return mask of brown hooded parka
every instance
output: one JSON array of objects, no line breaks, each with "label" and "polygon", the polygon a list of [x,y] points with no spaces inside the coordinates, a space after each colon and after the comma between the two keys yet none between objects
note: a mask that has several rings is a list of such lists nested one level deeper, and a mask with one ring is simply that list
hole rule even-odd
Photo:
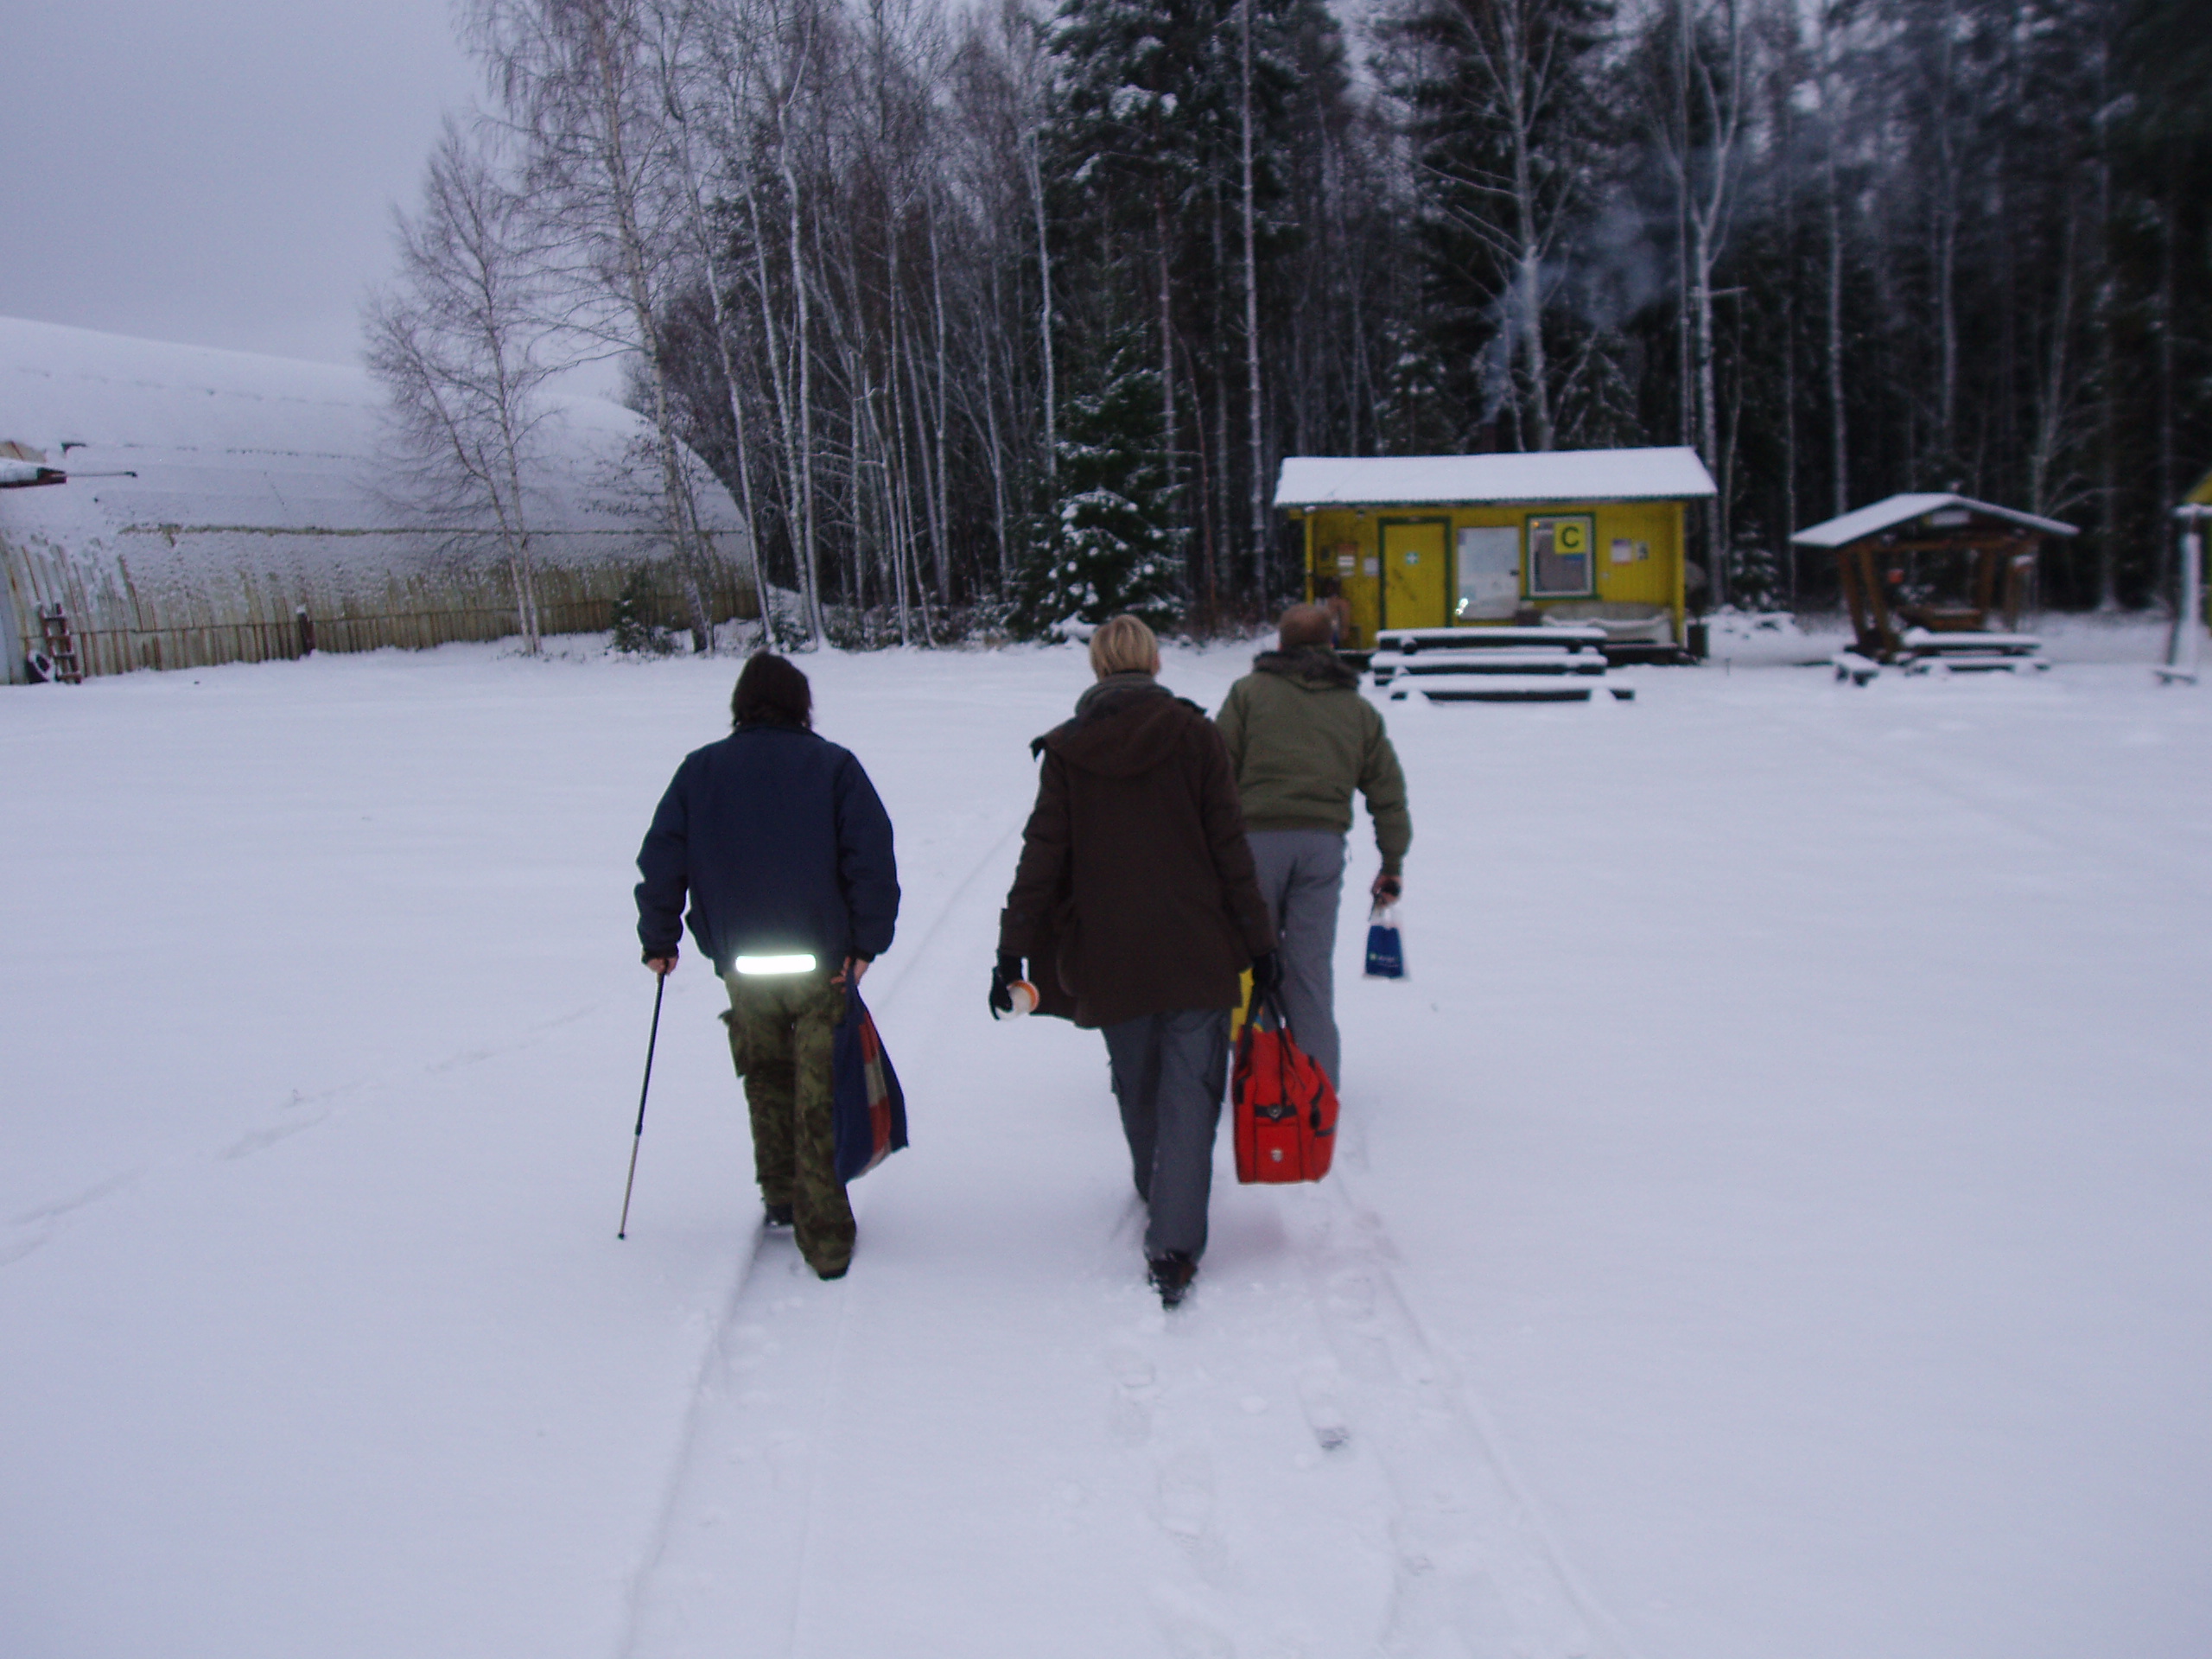
[{"label": "brown hooded parka", "polygon": [[1236,1006],[1240,972],[1276,941],[1255,875],[1230,763],[1219,735],[1200,709],[1171,694],[1146,674],[1112,674],[1084,693],[1073,719],[1036,741],[1043,758],[1038,798],[1026,830],[1023,853],[1001,918],[1000,950],[1027,957],[1046,1012],[1070,1015],[1080,1027],[1101,1028],[1152,1014]]}]

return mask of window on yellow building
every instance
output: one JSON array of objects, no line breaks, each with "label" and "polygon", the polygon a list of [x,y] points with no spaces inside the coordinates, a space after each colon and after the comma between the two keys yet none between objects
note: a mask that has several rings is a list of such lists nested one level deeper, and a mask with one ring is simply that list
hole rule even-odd
[{"label": "window on yellow building", "polygon": [[1532,597],[1585,597],[1594,592],[1594,519],[1591,514],[1535,516],[1527,520],[1529,561],[1529,592]]}]

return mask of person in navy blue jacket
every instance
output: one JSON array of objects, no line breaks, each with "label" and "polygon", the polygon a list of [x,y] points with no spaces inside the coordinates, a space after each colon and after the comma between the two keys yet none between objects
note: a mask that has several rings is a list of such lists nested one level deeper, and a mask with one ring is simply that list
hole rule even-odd
[{"label": "person in navy blue jacket", "polygon": [[733,735],[688,754],[664,796],[638,856],[639,934],[646,966],[663,976],[676,967],[683,923],[727,983],[732,1007],[726,1017],[737,1071],[745,1082],[760,1188],[770,1225],[791,1225],[801,1254],[823,1279],[842,1277],[854,1252],[855,1221],[835,1167],[832,1058],[835,1030],[845,1013],[848,990],[893,941],[899,899],[891,822],[857,758],[812,732],[810,685],[790,661],[763,652],[747,662],[732,697]]}]

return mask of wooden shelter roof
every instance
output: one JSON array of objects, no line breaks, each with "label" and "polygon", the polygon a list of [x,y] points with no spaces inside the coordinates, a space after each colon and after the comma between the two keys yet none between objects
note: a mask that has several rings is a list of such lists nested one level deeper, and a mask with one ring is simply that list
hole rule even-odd
[{"label": "wooden shelter roof", "polygon": [[[1990,516],[2048,535],[2072,537],[2079,533],[2076,526],[1948,493],[1898,494],[1801,531],[1791,538],[1794,545],[1833,550],[1892,529],[1940,514],[1960,512]],[[1936,531],[1951,528],[1962,521],[1929,523],[1925,528]]]}]

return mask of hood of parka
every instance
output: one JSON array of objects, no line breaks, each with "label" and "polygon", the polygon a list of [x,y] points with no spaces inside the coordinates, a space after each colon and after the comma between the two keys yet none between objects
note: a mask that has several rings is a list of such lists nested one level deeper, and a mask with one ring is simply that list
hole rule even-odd
[{"label": "hood of parka", "polygon": [[1274,651],[1260,653],[1254,660],[1254,671],[1282,677],[1308,691],[1356,688],[1358,682],[1357,671],[1337,657],[1334,652],[1326,646],[1302,646],[1288,651]]},{"label": "hood of parka", "polygon": [[1141,775],[1168,761],[1186,731],[1195,707],[1177,697],[1149,675],[1132,672],[1110,675],[1088,690],[1078,701],[1075,718],[1038,741],[1071,766],[1096,775],[1122,779]]}]

